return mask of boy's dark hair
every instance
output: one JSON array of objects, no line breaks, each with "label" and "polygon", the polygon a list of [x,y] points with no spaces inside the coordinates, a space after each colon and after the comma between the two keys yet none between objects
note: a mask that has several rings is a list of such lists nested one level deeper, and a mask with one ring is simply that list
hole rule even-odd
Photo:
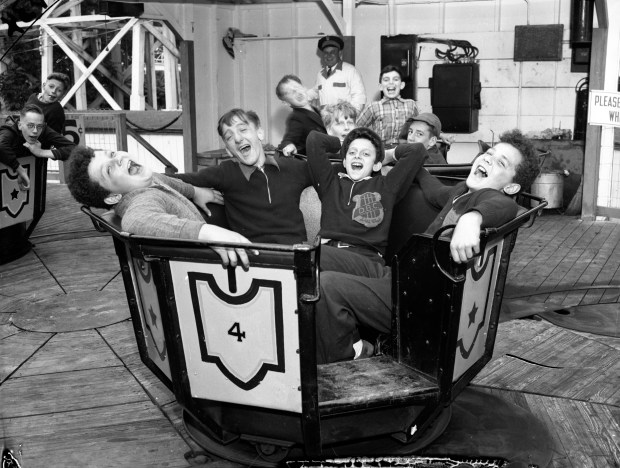
[{"label": "boy's dark hair", "polygon": [[345,138],[342,144],[341,151],[341,155],[343,159],[345,158],[349,147],[352,142],[357,139],[367,139],[372,143],[376,150],[375,163],[384,161],[384,148],[383,143],[379,135],[369,128],[363,127],[359,127],[350,131]]},{"label": "boy's dark hair", "polygon": [[404,77],[401,69],[398,67],[394,65],[387,65],[382,69],[380,73],[379,81],[380,83],[384,74],[392,72],[396,72],[399,74],[401,81],[404,81]]},{"label": "boy's dark hair", "polygon": [[513,130],[504,132],[500,136],[498,141],[509,144],[517,149],[520,153],[522,157],[521,163],[517,166],[515,175],[513,182],[520,184],[522,191],[528,190],[534,180],[538,175],[540,171],[539,166],[539,160],[537,152],[530,139],[524,136],[518,128]]},{"label": "boy's dark hair", "polygon": [[54,80],[58,81],[62,83],[65,89],[65,91],[68,91],[70,86],[70,80],[69,76],[63,73],[55,72],[47,76],[47,77],[46,81],[53,80]]},{"label": "boy's dark hair", "polygon": [[20,111],[20,118],[24,118],[27,113],[35,113],[40,115],[44,115],[42,109],[38,106],[34,104],[26,104]]},{"label": "boy's dark hair", "polygon": [[240,108],[236,108],[227,112],[223,115],[219,119],[217,127],[219,136],[223,138],[223,125],[231,126],[233,120],[237,118],[245,123],[252,123],[258,129],[261,125],[260,120],[257,114],[253,111],[246,111]]},{"label": "boy's dark hair", "polygon": [[106,204],[104,200],[111,192],[105,189],[97,182],[91,181],[88,171],[89,165],[95,155],[93,149],[83,146],[76,146],[71,153],[69,161],[69,170],[67,178],[67,184],[70,192],[76,201],[85,205],[98,208],[110,208],[111,205]]},{"label": "boy's dark hair", "polygon": [[338,120],[340,117],[351,118],[355,122],[358,115],[357,111],[351,103],[345,101],[341,101],[336,104],[326,105],[321,108],[320,114],[326,129],[330,127],[334,121]]},{"label": "boy's dark hair", "polygon": [[300,78],[295,75],[291,74],[288,74],[283,77],[278,83],[275,90],[276,92],[277,97],[282,100],[284,95],[284,93],[282,90],[283,86],[289,82],[292,81],[296,82],[302,85]]}]

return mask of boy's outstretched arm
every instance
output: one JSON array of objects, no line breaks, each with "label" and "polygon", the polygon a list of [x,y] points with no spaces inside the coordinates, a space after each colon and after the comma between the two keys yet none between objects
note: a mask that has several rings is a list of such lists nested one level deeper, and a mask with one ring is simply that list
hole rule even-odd
[{"label": "boy's outstretched arm", "polygon": [[340,142],[338,138],[312,130],[308,136],[306,142],[306,149],[308,160],[308,166],[314,186],[320,197],[324,191],[336,176],[335,172],[330,161],[330,155],[338,154],[340,147]]},{"label": "boy's outstretched arm", "polygon": [[473,194],[475,198],[474,206],[460,217],[453,232],[450,246],[452,257],[457,263],[465,262],[480,252],[480,230],[486,228],[498,227],[515,218],[518,212],[518,205],[513,199],[497,190],[491,189],[484,189]]},{"label": "boy's outstretched arm", "polygon": [[[233,231],[228,230],[215,225],[203,224],[198,235],[199,240],[211,242],[249,243],[250,241],[243,236]],[[246,272],[250,264],[246,251],[242,248],[222,247],[210,246],[220,257],[225,268],[229,266],[236,267],[239,263]]]},{"label": "boy's outstretched arm", "polygon": [[471,211],[462,215],[459,219],[453,232],[450,244],[450,249],[453,260],[458,263],[466,262],[480,252],[480,231],[482,224],[482,216],[480,212],[476,211]]}]

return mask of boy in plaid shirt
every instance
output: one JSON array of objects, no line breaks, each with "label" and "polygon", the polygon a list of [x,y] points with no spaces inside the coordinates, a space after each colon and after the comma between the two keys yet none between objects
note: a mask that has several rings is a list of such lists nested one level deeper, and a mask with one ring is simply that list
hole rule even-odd
[{"label": "boy in plaid shirt", "polygon": [[387,149],[398,145],[400,130],[409,118],[415,117],[419,112],[416,102],[411,99],[403,99],[400,94],[405,85],[399,68],[390,64],[381,70],[379,84],[384,97],[380,100],[371,102],[362,112],[358,118],[357,123],[358,127],[368,127],[375,131],[381,138]]}]

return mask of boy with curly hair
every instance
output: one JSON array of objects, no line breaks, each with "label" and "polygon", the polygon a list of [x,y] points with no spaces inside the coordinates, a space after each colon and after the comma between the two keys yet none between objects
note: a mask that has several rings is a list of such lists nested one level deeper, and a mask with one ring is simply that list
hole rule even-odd
[{"label": "boy with curly hair", "polygon": [[[96,208],[113,209],[121,219],[121,226],[124,231],[138,235],[200,240],[210,242],[232,242],[245,243],[249,242],[246,238],[236,233],[211,224],[207,224],[198,210],[197,206],[209,214],[207,203],[222,203],[222,198],[219,192],[205,188],[199,188],[165,175],[153,173],[151,169],[138,163],[127,152],[97,151],[87,147],[79,146],[71,153],[69,174],[67,180],[68,187],[72,195],[78,202]],[[220,255],[224,266],[231,265],[236,266],[238,261],[247,269],[249,262],[245,249],[212,247],[214,251]]]}]

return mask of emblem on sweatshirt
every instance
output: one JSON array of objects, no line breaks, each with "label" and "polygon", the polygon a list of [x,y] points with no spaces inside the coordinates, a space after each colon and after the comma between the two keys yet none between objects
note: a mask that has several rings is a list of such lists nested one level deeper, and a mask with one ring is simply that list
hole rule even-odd
[{"label": "emblem on sweatshirt", "polygon": [[378,226],[384,220],[384,209],[381,201],[381,195],[376,192],[368,192],[354,196],[353,199],[356,205],[353,211],[352,219],[357,222],[369,228]]}]

